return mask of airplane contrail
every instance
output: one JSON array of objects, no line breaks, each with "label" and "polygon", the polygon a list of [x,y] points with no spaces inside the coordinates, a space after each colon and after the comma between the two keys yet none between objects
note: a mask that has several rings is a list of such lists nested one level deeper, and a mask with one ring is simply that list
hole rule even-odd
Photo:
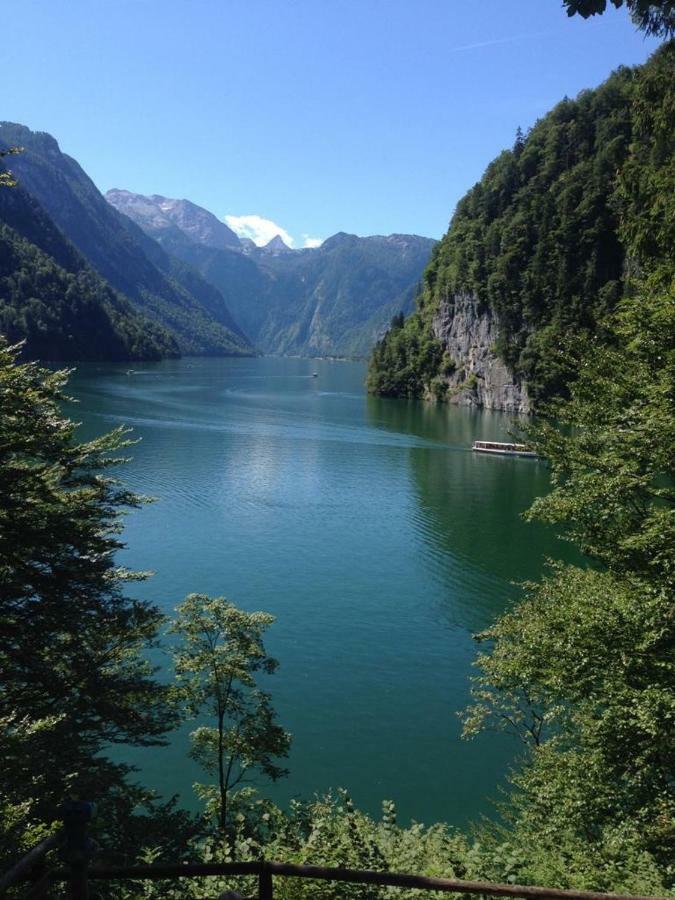
[{"label": "airplane contrail", "polygon": [[520,40],[543,37],[549,36],[551,32],[543,32],[539,33],[534,33],[517,35],[501,38],[450,48],[447,52],[456,52],[483,48],[491,46],[514,42]]}]

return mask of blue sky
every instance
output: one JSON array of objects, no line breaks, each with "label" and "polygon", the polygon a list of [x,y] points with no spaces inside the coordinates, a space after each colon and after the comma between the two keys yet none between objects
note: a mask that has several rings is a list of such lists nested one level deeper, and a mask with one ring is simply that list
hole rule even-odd
[{"label": "blue sky", "polygon": [[409,232],[438,237],[445,231],[456,202],[501,149],[512,144],[516,126],[526,129],[561,98],[600,83],[617,65],[643,62],[657,44],[636,32],[626,13],[612,9],[593,20],[568,19],[558,0],[204,0],[23,0],[4,9],[2,50],[3,98],[1,117],[52,133],[66,152],[77,158],[102,191],[112,187],[190,199],[221,216],[254,216],[274,222],[299,246],[342,230],[361,234]]}]

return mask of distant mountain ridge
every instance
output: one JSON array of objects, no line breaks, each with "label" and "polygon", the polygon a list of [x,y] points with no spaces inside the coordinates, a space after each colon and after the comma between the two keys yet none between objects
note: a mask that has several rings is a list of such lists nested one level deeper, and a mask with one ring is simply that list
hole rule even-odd
[{"label": "distant mountain ridge", "polygon": [[177,229],[196,243],[216,248],[227,247],[241,249],[240,241],[236,233],[212,213],[185,199],[173,199],[158,195],[145,196],[118,189],[112,189],[106,193],[106,200],[129,217],[161,243],[161,232]]},{"label": "distant mountain ridge", "polygon": [[0,147],[21,146],[25,148],[23,153],[13,158],[12,170],[24,189],[38,201],[58,227],[112,287],[126,296],[139,311],[160,324],[174,335],[181,353],[205,355],[252,355],[253,349],[232,316],[221,293],[194,270],[168,253],[131,220],[108,203],[76,161],[62,152],[56,140],[49,134],[32,131],[25,126],[4,122],[0,126]]},{"label": "distant mountain ridge", "polygon": [[[410,311],[418,283],[435,241],[412,235],[360,237],[340,232],[316,248],[290,249],[279,234],[262,247],[240,237],[212,213],[186,199],[174,199],[157,194],[145,196],[116,188],[104,198],[76,160],[63,153],[54,137],[14,123],[0,122],[0,149],[20,145],[25,151],[12,159],[12,169],[19,183],[12,196],[29,198],[25,234],[8,219],[11,201],[5,196],[5,217],[0,203],[0,223],[14,230],[8,235],[6,279],[20,271],[26,295],[5,280],[5,296],[0,295],[0,329],[17,339],[30,331],[33,350],[43,358],[141,359],[177,355],[251,355],[256,352],[285,355],[365,357],[395,314]],[[88,343],[87,315],[97,322],[97,338]],[[43,296],[35,273],[49,271]],[[102,335],[108,333],[109,350]]]},{"label": "distant mountain ridge", "polygon": [[186,200],[178,201],[155,195],[148,197],[119,189],[107,192],[106,199],[174,255],[195,268],[222,293],[233,316],[257,348],[266,353],[296,355],[366,356],[384,331],[394,314],[411,311],[418,282],[436,241],[413,235],[398,235],[361,237],[341,232],[327,239],[319,248],[289,249],[278,234],[262,248],[239,238],[236,245],[228,234],[218,247],[212,238],[216,231],[202,232],[196,223],[218,221],[215,216]]}]

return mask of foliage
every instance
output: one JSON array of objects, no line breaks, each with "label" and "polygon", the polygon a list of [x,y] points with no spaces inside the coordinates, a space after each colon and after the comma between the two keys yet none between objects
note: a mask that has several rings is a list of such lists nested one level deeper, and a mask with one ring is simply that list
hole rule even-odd
[{"label": "foliage", "polygon": [[271,615],[260,612],[247,613],[223,598],[210,598],[202,594],[190,594],[178,608],[169,632],[178,635],[180,640],[173,650],[179,698],[191,714],[196,716],[205,709],[215,721],[215,725],[201,725],[192,734],[191,756],[210,774],[218,774],[217,791],[199,785],[199,794],[216,815],[221,829],[225,830],[229,823],[228,809],[232,792],[258,772],[274,781],[287,773],[275,760],[288,754],[291,736],[276,723],[270,695],[259,688],[256,681],[256,673],[272,674],[279,664],[265,652],[262,636],[274,619]]},{"label": "foliage", "polygon": [[32,364],[17,364],[16,349],[0,346],[0,626],[3,636],[0,658],[0,719],[2,723],[3,769],[1,781],[4,802],[35,822],[50,823],[62,799],[73,791],[91,799],[108,796],[109,828],[114,828],[114,807],[133,809],[126,799],[128,769],[107,760],[101,751],[112,744],[156,745],[175,720],[167,705],[167,689],[157,683],[143,651],[153,643],[162,617],[153,605],[124,596],[124,587],[143,576],[118,567],[114,556],[122,546],[119,536],[121,512],[139,506],[143,499],[124,489],[108,472],[127,444],[121,429],[87,442],[77,442],[74,423],[60,414],[67,372],[48,372]]},{"label": "foliage", "polygon": [[[484,860],[494,860],[495,869],[505,876],[509,866],[503,864],[508,856],[501,847],[483,855],[479,847],[472,847],[462,835],[442,824],[427,827],[419,823],[402,826],[397,823],[394,803],[384,802],[381,820],[375,820],[356,809],[345,790],[306,802],[292,801],[286,813],[267,801],[251,799],[250,819],[257,823],[252,831],[243,813],[236,814],[234,833],[224,841],[196,843],[193,856],[206,862],[253,861],[263,858],[294,863],[418,873],[441,877],[472,877],[480,872]],[[283,900],[357,898],[374,898],[397,897],[406,900],[421,895],[414,891],[284,878],[275,878],[274,894]],[[258,888],[254,878],[217,878],[186,880],[178,887],[175,883],[144,884],[146,898],[175,897],[205,898],[216,896],[227,889],[241,892],[241,896],[253,896]],[[149,848],[145,857],[152,859],[153,851]],[[133,895],[124,893],[123,899]]]},{"label": "foliage", "polygon": [[124,298],[115,292],[90,268],[36,202],[20,186],[0,192],[0,331],[10,343],[25,342],[22,351],[23,357],[49,360],[152,359],[179,354],[175,342],[163,328],[139,315]]},{"label": "foliage", "polygon": [[551,464],[552,491],[535,502],[528,517],[562,526],[566,535],[593,561],[593,568],[555,565],[541,583],[529,586],[527,598],[480,637],[494,646],[479,657],[473,707],[465,720],[467,734],[494,725],[517,730],[529,747],[526,766],[513,777],[514,791],[510,813],[512,839],[525,849],[537,845],[542,858],[529,875],[571,885],[610,889],[637,890],[636,884],[650,873],[651,891],[664,890],[675,882],[675,798],[672,779],[675,739],[675,461],[675,292],[652,287],[664,279],[664,265],[644,258],[645,282],[614,316],[613,345],[588,347],[569,401],[559,401],[548,408],[550,417],[529,427],[527,438]]},{"label": "foliage", "polygon": [[[547,404],[546,417],[528,426],[525,437],[551,465],[552,491],[534,503],[528,517],[558,526],[590,560],[590,568],[554,564],[541,583],[528,586],[526,599],[479,637],[492,648],[479,656],[473,706],[464,717],[468,735],[488,726],[514,730],[525,740],[525,766],[512,775],[512,791],[506,811],[506,831],[523,856],[525,877],[541,884],[664,894],[675,882],[675,797],[671,772],[675,751],[675,429],[675,305],[673,199],[675,192],[675,143],[671,127],[675,98],[672,76],[673,46],[668,46],[638,73],[631,111],[632,148],[616,179],[614,197],[622,214],[618,230],[630,261],[627,295],[602,332],[576,342],[577,377],[569,398]],[[492,827],[492,836],[503,837],[503,829]]]},{"label": "foliage", "polygon": [[[345,790],[306,802],[292,801],[287,813],[265,800],[251,798],[248,816],[237,812],[233,833],[224,840],[195,841],[192,847],[192,858],[210,862],[273,860],[291,863],[420,874],[434,877],[510,883],[567,884],[584,885],[592,880],[555,868],[562,862],[542,851],[535,836],[526,853],[504,834],[486,833],[477,841],[443,823],[426,826],[420,823],[399,824],[394,803],[385,800],[379,820],[358,811]],[[407,900],[424,896],[420,891],[278,877],[274,882],[274,894],[284,900],[381,900],[385,898]],[[626,888],[642,894],[656,894],[663,889],[658,875],[630,840],[617,838],[607,845],[606,884],[616,890]],[[241,896],[254,896],[258,887],[254,878],[212,877],[171,882],[144,883],[142,896],[150,900],[162,898],[211,898],[227,890],[240,892]],[[157,851],[148,845],[140,858],[150,863],[157,859]],[[566,856],[575,871],[584,853],[577,846],[578,857]],[[116,896],[126,900],[140,895],[117,889]]]},{"label": "foliage", "polygon": [[639,87],[632,106],[633,136],[630,155],[620,170],[617,182],[617,201],[621,210],[619,233],[622,241],[629,250],[635,276],[649,277],[649,288],[668,290],[672,286],[673,264],[675,257],[675,130],[672,125],[675,118],[675,80],[674,75],[675,43],[671,43],[652,58],[649,65],[640,70]]},{"label": "foliage", "polygon": [[[675,3],[671,0],[627,0],[626,5],[634,23],[648,34],[671,38],[675,32]],[[607,0],[563,0],[569,17],[578,14],[585,18],[606,12],[607,6]],[[624,0],[611,0],[612,5],[620,9],[624,4]]]},{"label": "foliage", "polygon": [[[0,171],[0,187],[16,187],[16,182],[10,170]],[[23,151],[23,148],[17,147],[9,147],[5,149],[0,149],[0,160],[11,155],[15,155]]]},{"label": "foliage", "polygon": [[399,396],[416,397],[422,394],[426,385],[438,370],[443,354],[442,344],[432,337],[423,326],[419,317],[413,316],[404,322],[402,314],[393,317],[388,333],[375,345],[369,365],[367,385],[369,391],[384,396]]},{"label": "foliage", "polygon": [[15,712],[0,717],[0,757],[4,761],[0,771],[0,868],[5,868],[14,863],[19,853],[26,852],[49,833],[50,827],[35,813],[44,782],[44,774],[34,768],[34,760],[44,756],[59,719],[58,715],[33,722]]},{"label": "foliage", "polygon": [[67,272],[52,259],[0,222],[0,332],[12,344],[23,342],[22,353],[23,358],[59,361],[116,360],[135,360],[156,359],[177,354],[175,343],[162,328],[135,313],[128,303],[117,295],[92,271],[84,267],[78,272]]},{"label": "foliage", "polygon": [[[194,730],[192,755],[218,783],[200,791],[217,815],[219,828],[210,828],[128,782],[129,770],[102,755],[109,743],[157,744],[174,721],[169,688],[158,684],[143,653],[155,640],[161,618],[156,608],[124,596],[125,585],[140,576],[116,567],[120,513],[142,502],[106,473],[127,444],[123,430],[78,444],[74,424],[59,413],[66,375],[15,362],[18,350],[0,346],[0,657],[0,857],[15,853],[48,832],[57,803],[70,791],[105,800],[103,834],[112,851],[143,847],[142,856],[246,861],[258,858],[647,894],[663,894],[675,884],[675,800],[671,770],[675,752],[675,396],[674,167],[672,121],[675,104],[672,45],[639,71],[621,70],[599,90],[563,104],[498,160],[459,207],[449,234],[433,255],[414,317],[395,316],[373,356],[368,386],[381,393],[418,396],[456,367],[430,329],[434,313],[458,291],[472,292],[499,316],[503,335],[501,354],[529,379],[539,399],[561,394],[524,436],[551,465],[552,491],[535,502],[528,516],[556,526],[589,558],[585,567],[552,563],[541,582],[527,586],[524,600],[479,637],[490,646],[479,655],[473,705],[464,716],[467,735],[492,726],[513,731],[522,738],[524,762],[515,773],[501,823],[484,824],[477,842],[440,825],[397,825],[394,805],[387,802],[381,822],[357,811],[346,793],[292,805],[285,813],[242,786],[256,771],[276,779],[290,742],[256,676],[276,669],[261,640],[272,616],[245,612],[223,599],[190,594],[171,628],[178,685],[173,698],[193,716],[207,710],[215,723]],[[43,249],[5,226],[1,232],[10,260],[28,259],[38,281],[99,291],[93,274],[72,263],[72,249],[42,229]],[[119,889],[115,897],[207,897],[243,882],[217,879]],[[281,897],[390,897],[388,890],[279,879],[274,892]]]},{"label": "foliage", "polygon": [[674,163],[672,121],[675,102],[675,45],[663,45],[643,67],[618,69],[599,89],[582,92],[575,101],[564,99],[510,150],[502,153],[458,205],[447,234],[433,251],[415,311],[400,329],[391,330],[376,349],[371,360],[369,386],[375,392],[423,396],[435,378],[443,378],[439,358],[420,357],[416,348],[434,338],[434,321],[450,311],[455,295],[472,296],[480,311],[489,311],[498,321],[500,336],[496,351],[518,378],[524,379],[536,404],[565,394],[578,368],[577,344],[591,334],[611,341],[602,324],[627,289],[626,275],[632,271],[639,234],[643,243],[672,241],[673,199],[668,187]]}]

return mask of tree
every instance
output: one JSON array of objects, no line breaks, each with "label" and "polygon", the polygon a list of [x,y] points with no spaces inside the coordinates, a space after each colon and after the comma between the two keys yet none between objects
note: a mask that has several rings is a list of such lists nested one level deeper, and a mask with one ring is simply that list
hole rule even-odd
[{"label": "tree", "polygon": [[518,731],[529,750],[525,767],[513,777],[512,826],[517,842],[545,854],[527,876],[579,886],[659,892],[672,885],[675,844],[675,797],[672,779],[675,736],[675,293],[644,288],[615,315],[612,346],[590,344],[570,399],[549,407],[550,418],[529,428],[527,437],[551,464],[552,492],[536,501],[528,516],[559,526],[593,563],[591,567],[557,564],[539,584],[529,586],[525,600],[482,635],[493,647],[479,657],[473,707],[464,721],[469,734],[491,725]]},{"label": "tree", "polygon": [[[0,187],[14,187],[17,183],[9,169],[4,171],[0,171]],[[6,149],[0,149],[0,159],[23,152],[23,147],[10,147]]]},{"label": "tree", "polygon": [[[224,830],[228,827],[228,805],[235,788],[250,781],[256,771],[275,781],[288,773],[274,761],[287,755],[290,745],[290,735],[276,723],[270,695],[259,688],[256,681],[257,673],[273,674],[279,663],[266,653],[262,639],[263,634],[275,618],[263,612],[249,613],[239,609],[223,597],[211,598],[202,594],[190,594],[177,609],[177,616],[169,631],[180,638],[173,651],[179,698],[193,717],[205,710],[215,721],[215,725],[201,725],[191,734],[192,744],[191,756],[210,774],[217,774],[217,806],[219,827]],[[200,793],[205,799],[211,796],[210,789],[201,787]]]},{"label": "tree", "polygon": [[[33,816],[49,821],[66,793],[76,790],[91,798],[123,790],[128,768],[111,763],[101,752],[114,743],[157,744],[175,719],[167,704],[167,689],[157,683],[143,651],[154,642],[162,616],[152,604],[124,596],[126,585],[144,576],[122,569],[114,558],[123,545],[119,538],[121,512],[139,506],[143,499],[124,489],[106,470],[121,463],[120,452],[129,444],[121,428],[86,443],[76,440],[76,424],[60,412],[68,372],[50,372],[32,364],[17,364],[18,349],[0,343],[0,632],[0,712],[6,778],[1,787],[8,789],[13,783],[20,801],[30,803]],[[29,751],[35,793],[21,774]]]},{"label": "tree", "polygon": [[[625,2],[634,23],[648,34],[667,38],[675,35],[675,0],[609,0],[617,8],[622,7]],[[578,14],[585,18],[604,13],[607,8],[608,0],[563,0],[569,17]]]},{"label": "tree", "polygon": [[525,137],[522,130],[519,125],[516,130],[513,148],[513,152],[515,157],[519,157],[523,150],[525,145]]},{"label": "tree", "polygon": [[627,296],[594,334],[560,345],[560,356],[574,356],[578,379],[571,385],[569,399],[550,402],[524,436],[551,465],[552,490],[534,503],[528,517],[557,526],[587,559],[585,566],[555,564],[538,584],[528,585],[524,600],[478,637],[491,648],[479,655],[473,707],[465,715],[465,730],[468,735],[491,726],[518,732],[527,748],[523,767],[513,774],[507,814],[508,836],[524,861],[516,879],[569,886],[663,894],[672,886],[675,851],[675,795],[672,778],[675,741],[675,302],[672,200],[675,181],[673,132],[673,44],[660,48],[647,66],[637,70],[630,111],[632,139],[617,178],[615,193],[618,229],[630,267],[624,283]]}]

